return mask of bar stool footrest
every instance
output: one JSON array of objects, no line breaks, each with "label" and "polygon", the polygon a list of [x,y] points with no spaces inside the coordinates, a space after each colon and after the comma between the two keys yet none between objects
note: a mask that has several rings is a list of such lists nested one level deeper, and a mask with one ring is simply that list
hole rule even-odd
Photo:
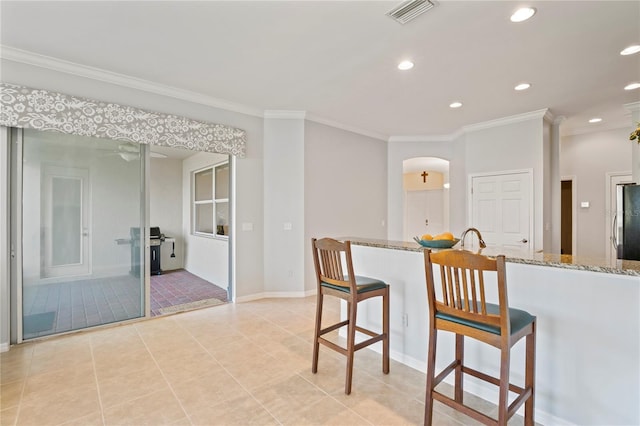
[{"label": "bar stool footrest", "polygon": [[[433,398],[467,415],[484,424],[491,425],[496,425],[498,421],[445,395],[433,390]],[[507,410],[507,419],[510,419],[527,399],[532,396],[532,388],[523,388],[513,384],[509,383],[508,387],[510,391],[519,395],[515,399],[509,406]],[[499,379],[476,370],[462,365],[462,372],[497,386],[501,385]],[[433,385],[435,387],[457,368],[459,364],[457,360],[455,360],[446,367],[434,378]]]}]

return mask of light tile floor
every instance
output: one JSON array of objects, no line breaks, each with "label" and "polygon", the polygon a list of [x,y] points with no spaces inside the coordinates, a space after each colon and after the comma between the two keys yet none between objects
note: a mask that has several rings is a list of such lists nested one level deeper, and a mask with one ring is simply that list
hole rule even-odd
[{"label": "light tile floor", "polygon": [[[239,304],[230,304],[28,343],[0,355],[0,425],[7,425],[247,425],[251,424],[280,425],[392,425],[423,424],[425,374],[392,361],[390,375],[382,375],[380,355],[370,350],[359,351],[356,355],[352,395],[346,396],[344,392],[345,357],[325,348],[321,349],[319,371],[316,375],[310,373],[315,297],[300,299],[271,299]],[[437,425],[477,424],[437,402],[434,419]],[[489,413],[495,412],[494,406],[470,395],[466,399]],[[337,318],[340,305],[327,303],[330,317]],[[521,417],[509,423],[521,424]]]}]

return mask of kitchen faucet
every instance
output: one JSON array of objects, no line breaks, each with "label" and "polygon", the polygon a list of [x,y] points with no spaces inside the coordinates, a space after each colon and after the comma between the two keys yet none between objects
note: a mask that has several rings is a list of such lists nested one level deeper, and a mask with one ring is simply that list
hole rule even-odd
[{"label": "kitchen faucet", "polygon": [[461,242],[461,248],[464,248],[464,243],[466,235],[469,231],[475,232],[478,238],[480,248],[485,248],[486,244],[483,239],[478,229],[472,227],[465,230],[462,234],[460,238]]}]

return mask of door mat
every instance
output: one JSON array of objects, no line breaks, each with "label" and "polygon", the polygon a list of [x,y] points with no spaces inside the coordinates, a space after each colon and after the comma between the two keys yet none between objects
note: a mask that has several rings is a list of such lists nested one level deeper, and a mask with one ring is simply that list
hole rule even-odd
[{"label": "door mat", "polygon": [[159,314],[164,314],[180,312],[195,309],[214,306],[224,304],[228,302],[226,302],[215,298],[206,299],[177,305],[167,307],[159,309]]},{"label": "door mat", "polygon": [[55,311],[47,312],[25,316],[23,320],[23,334],[25,335],[37,333],[50,330],[53,328],[56,313]]}]

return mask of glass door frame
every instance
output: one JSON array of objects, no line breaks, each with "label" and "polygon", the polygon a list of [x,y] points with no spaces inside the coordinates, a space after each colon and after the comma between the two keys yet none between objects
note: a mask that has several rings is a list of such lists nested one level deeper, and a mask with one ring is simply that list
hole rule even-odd
[{"label": "glass door frame", "polygon": [[150,283],[150,219],[150,150],[148,144],[140,144],[142,160],[141,180],[142,182],[141,189],[142,191],[141,196],[144,201],[141,205],[141,221],[144,226],[144,244],[139,245],[144,248],[144,293],[143,318],[151,318]]},{"label": "glass door frame", "polygon": [[19,344],[23,342],[23,296],[22,292],[23,284],[23,275],[22,271],[23,257],[23,236],[22,232],[23,226],[22,222],[23,214],[22,203],[23,181],[23,129],[19,128],[9,128],[9,143],[12,148],[10,151],[11,158],[10,171],[13,182],[10,186],[11,224],[10,226],[12,254],[11,263],[11,305],[10,309],[11,315],[11,337],[10,342]]},{"label": "glass door frame", "polygon": [[10,293],[11,253],[10,245],[11,243],[9,222],[10,214],[9,210],[10,206],[10,144],[9,129],[4,126],[0,126],[0,352],[4,352],[9,350],[10,335],[10,303],[11,291]]},{"label": "glass door frame", "polygon": [[[23,196],[23,160],[24,134],[23,129],[2,127],[7,139],[9,159],[8,163],[9,183],[9,220],[8,226],[10,255],[8,260],[9,266],[9,291],[10,299],[7,305],[9,312],[9,344],[20,344],[24,342],[23,317],[23,212],[22,204]],[[140,188],[140,197],[144,200],[140,204],[140,216],[143,241],[139,245],[144,261],[144,277],[141,316],[136,318],[128,319],[52,334],[44,337],[50,337],[92,329],[104,327],[151,318],[150,311],[150,272],[148,267],[150,260],[150,228],[149,224],[150,214],[150,193],[149,189],[150,169],[150,150],[147,144],[140,144],[140,154],[142,158],[140,177],[142,181]]]}]

